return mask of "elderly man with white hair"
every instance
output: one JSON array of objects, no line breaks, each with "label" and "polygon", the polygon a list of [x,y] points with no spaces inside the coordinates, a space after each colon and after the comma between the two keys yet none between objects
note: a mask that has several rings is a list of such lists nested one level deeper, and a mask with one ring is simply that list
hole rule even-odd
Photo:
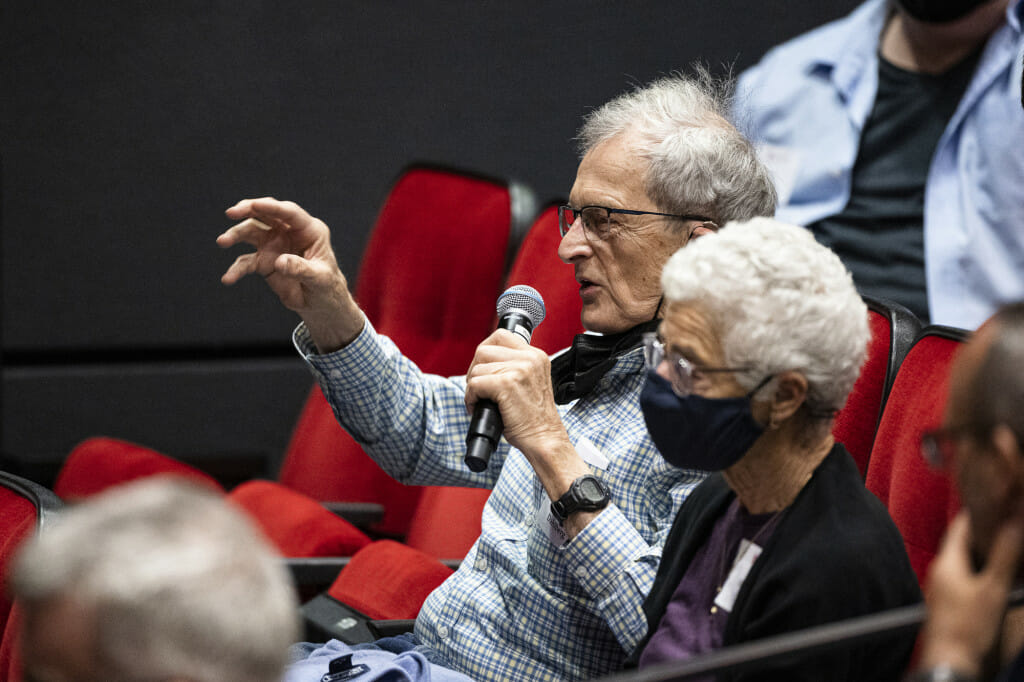
[{"label": "elderly man with white hair", "polygon": [[[775,187],[749,142],[726,120],[727,100],[703,78],[668,77],[628,92],[590,113],[580,133],[582,156],[567,205],[560,208],[560,256],[579,282],[583,327],[601,335],[579,335],[571,348],[552,360],[511,332],[500,329],[480,344],[466,378],[424,375],[364,318],[335,260],[328,227],[294,204],[268,199],[243,200],[227,211],[236,224],[217,239],[222,248],[246,242],[256,249],[239,257],[222,278],[229,285],[250,274],[261,274],[282,301],[304,318],[293,338],[343,425],[390,475],[405,483],[493,488],[482,517],[482,533],[457,571],[427,598],[406,643],[435,663],[479,679],[590,679],[618,669],[647,631],[641,604],[652,584],[672,517],[705,472],[671,467],[658,455],[644,428],[637,400],[644,377],[641,334],[657,325],[661,307],[660,271],[672,252],[727,221],[774,213]],[[481,398],[495,401],[504,423],[504,435],[485,471],[471,472],[464,463],[470,409]]]},{"label": "elderly man with white hair", "polygon": [[[715,471],[684,502],[671,530],[655,584],[645,604],[650,633],[637,662],[643,667],[811,626],[915,603],[922,598],[899,533],[882,504],[865,488],[851,456],[831,436],[833,416],[843,405],[858,375],[868,341],[867,310],[838,256],[817,242],[808,230],[764,218],[730,225],[674,254],[664,270],[665,312],[657,333],[645,339],[649,372],[641,397],[641,409],[655,445],[671,465]],[[863,644],[817,656],[771,664],[735,679],[838,680],[897,680],[912,650],[912,635],[877,644]]]}]

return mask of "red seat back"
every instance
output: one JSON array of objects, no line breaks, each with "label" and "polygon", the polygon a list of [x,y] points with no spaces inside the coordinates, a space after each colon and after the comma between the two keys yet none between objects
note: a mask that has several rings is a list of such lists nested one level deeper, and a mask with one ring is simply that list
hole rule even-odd
[{"label": "red seat back", "polygon": [[[387,335],[424,371],[444,375],[464,374],[479,343],[493,330],[496,300],[501,291],[514,216],[508,183],[441,168],[417,165],[403,172],[387,197],[372,232],[362,260],[356,286],[356,298],[378,331]],[[383,534],[404,535],[421,491],[391,480],[336,423],[319,389],[314,387],[295,429],[279,475],[279,481],[317,499],[327,501],[379,502],[385,506],[385,518],[373,529]]]},{"label": "red seat back", "polygon": [[196,468],[149,448],[126,441],[107,437],[95,437],[84,440],[74,447],[62,465],[54,484],[54,491],[62,500],[69,501],[88,497],[115,485],[154,475],[169,475],[181,477],[223,493],[223,487],[211,476]]},{"label": "red seat back", "polygon": [[947,525],[960,506],[953,483],[946,473],[932,470],[921,456],[920,439],[924,432],[940,425],[946,401],[949,371],[955,353],[966,337],[967,332],[951,328],[932,326],[924,329],[901,364],[884,407],[867,470],[866,485],[887,507],[902,535],[911,563],[920,582],[924,584],[929,566],[935,555]]},{"label": "red seat back", "polygon": [[570,345],[575,335],[583,331],[581,320],[582,303],[572,266],[561,261],[557,253],[560,237],[558,229],[557,206],[552,204],[546,208],[535,221],[524,238],[511,267],[507,280],[507,286],[522,284],[531,286],[538,290],[545,302],[546,318],[533,333],[532,344],[551,354]]},{"label": "red seat back", "polygon": [[866,297],[871,335],[866,359],[859,376],[843,408],[836,416],[833,431],[834,438],[846,447],[857,464],[862,476],[866,474],[868,462],[883,404],[900,363],[910,348],[920,329],[920,323],[911,311],[898,304]]}]

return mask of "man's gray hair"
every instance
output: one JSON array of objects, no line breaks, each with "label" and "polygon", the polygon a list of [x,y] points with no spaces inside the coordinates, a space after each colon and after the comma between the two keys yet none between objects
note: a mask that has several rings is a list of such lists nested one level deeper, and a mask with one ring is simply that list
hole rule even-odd
[{"label": "man's gray hair", "polygon": [[667,302],[696,302],[704,308],[721,336],[726,366],[751,366],[751,371],[736,374],[739,383],[749,389],[768,376],[791,370],[804,374],[809,384],[806,404],[811,415],[825,416],[842,408],[865,360],[869,331],[866,305],[856,290],[851,276],[834,252],[817,242],[809,230],[767,218],[728,224],[718,232],[698,238],[672,256],[663,271],[662,282]]},{"label": "man's gray hair", "polygon": [[759,159],[754,147],[729,121],[731,82],[727,79],[715,79],[704,69],[696,68],[696,77],[674,74],[619,96],[587,115],[577,137],[581,157],[603,142],[622,134],[630,136],[636,154],[649,162],[645,182],[646,192],[664,212],[704,215],[721,225],[729,221],[774,215],[777,197],[771,174]]},{"label": "man's gray hair", "polygon": [[111,667],[110,679],[159,679],[182,678],[204,682],[278,682],[287,661],[287,648],[299,638],[297,601],[291,579],[274,551],[243,514],[218,495],[172,479],[160,478],[124,485],[67,509],[54,525],[45,529],[19,553],[13,570],[12,591],[28,610],[49,600],[71,598],[95,615],[98,659]]}]

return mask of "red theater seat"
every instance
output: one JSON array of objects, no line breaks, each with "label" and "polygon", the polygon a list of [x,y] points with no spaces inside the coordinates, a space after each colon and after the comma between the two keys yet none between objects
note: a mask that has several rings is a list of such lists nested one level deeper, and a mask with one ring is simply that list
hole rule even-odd
[{"label": "red theater seat", "polygon": [[354,555],[346,568],[341,572],[328,591],[328,595],[374,619],[414,619],[426,597],[452,573],[452,569],[440,563],[428,554],[391,540],[381,540],[371,544]]},{"label": "red theater seat", "polygon": [[3,588],[0,592],[0,679],[12,681],[20,680],[17,638],[20,617],[17,604],[13,604],[5,587],[11,563],[22,543],[36,532],[43,532],[63,505],[53,492],[33,482],[18,476],[0,471],[0,582]]},{"label": "red theater seat", "polygon": [[54,491],[62,500],[71,501],[91,496],[111,486],[154,475],[167,475],[185,478],[195,483],[223,492],[223,487],[211,476],[196,468],[149,448],[119,439],[98,436],[84,440],[73,448],[62,465],[54,485]]},{"label": "red theater seat", "polygon": [[924,432],[940,425],[946,401],[949,371],[955,353],[969,334],[963,330],[937,326],[929,326],[924,328],[900,366],[885,404],[867,470],[866,485],[887,507],[902,535],[912,565],[922,585],[949,521],[960,507],[952,481],[946,473],[932,470],[921,456],[920,439]]},{"label": "red theater seat", "polygon": [[371,542],[369,537],[347,522],[326,509],[319,502],[273,481],[253,480],[239,485],[228,494],[228,498],[255,519],[265,534],[285,557],[349,557]]},{"label": "red theater seat", "polygon": [[868,309],[871,338],[865,363],[845,405],[836,416],[833,431],[836,440],[844,445],[854,458],[862,475],[865,475],[882,408],[899,366],[917,336],[921,325],[912,312],[897,303],[864,296]]}]

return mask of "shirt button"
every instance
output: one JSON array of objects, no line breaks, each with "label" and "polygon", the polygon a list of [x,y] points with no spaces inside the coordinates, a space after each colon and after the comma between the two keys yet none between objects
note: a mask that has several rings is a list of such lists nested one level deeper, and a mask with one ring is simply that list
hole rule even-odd
[{"label": "shirt button", "polygon": [[446,626],[442,625],[437,628],[437,634],[441,640],[447,639],[449,635],[449,630]]},{"label": "shirt button", "polygon": [[487,562],[486,558],[480,557],[475,561],[475,568],[479,571],[485,571],[487,567]]},{"label": "shirt button", "polygon": [[579,578],[583,579],[587,578],[588,574],[588,569],[584,566],[578,566],[575,570],[575,575]]},{"label": "shirt button", "polygon": [[341,378],[342,374],[340,370],[338,369],[332,369],[330,372],[330,377],[334,379],[338,379]]}]

